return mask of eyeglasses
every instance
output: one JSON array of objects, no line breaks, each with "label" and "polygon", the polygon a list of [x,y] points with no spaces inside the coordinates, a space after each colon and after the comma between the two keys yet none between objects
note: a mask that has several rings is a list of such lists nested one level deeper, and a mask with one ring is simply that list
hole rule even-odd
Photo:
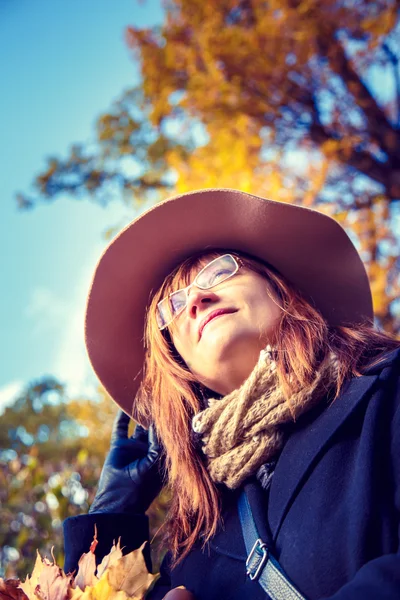
[{"label": "eyeglasses", "polygon": [[162,330],[169,326],[176,317],[186,308],[189,290],[194,286],[204,290],[210,289],[235,275],[241,266],[233,256],[229,254],[225,254],[213,260],[204,267],[197,275],[192,283],[185,288],[180,289],[168,295],[157,304],[156,318],[159,329]]}]

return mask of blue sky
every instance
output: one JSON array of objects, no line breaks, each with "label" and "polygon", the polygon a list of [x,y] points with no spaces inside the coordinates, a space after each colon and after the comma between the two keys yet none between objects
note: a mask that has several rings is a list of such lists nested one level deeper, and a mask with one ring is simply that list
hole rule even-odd
[{"label": "blue sky", "polygon": [[31,180],[46,166],[45,157],[51,155],[66,156],[72,143],[88,141],[92,138],[96,116],[107,109],[120,92],[138,81],[138,69],[125,45],[124,28],[128,25],[146,26],[162,22],[161,1],[109,0],[0,0],[0,71],[2,86],[0,101],[0,228],[0,270],[2,282],[0,300],[1,357],[0,366],[0,410],[30,381],[50,373],[67,383],[70,394],[91,393],[95,381],[86,356],[83,340],[83,319],[85,300],[93,268],[106,243],[102,233],[111,225],[124,226],[135,214],[117,201],[105,209],[87,200],[75,200],[65,197],[49,205],[44,203],[30,212],[17,211],[15,195],[18,191],[29,192]]}]

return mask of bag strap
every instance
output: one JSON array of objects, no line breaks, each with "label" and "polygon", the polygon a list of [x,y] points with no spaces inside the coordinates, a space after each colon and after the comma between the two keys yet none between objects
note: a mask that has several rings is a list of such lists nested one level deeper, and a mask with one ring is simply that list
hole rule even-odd
[{"label": "bag strap", "polygon": [[238,510],[246,549],[248,556],[246,562],[246,573],[252,581],[257,581],[272,600],[306,600],[289,580],[283,570],[278,561],[272,556],[266,543],[260,538],[247,496],[245,491],[243,490],[239,497],[238,504]]}]

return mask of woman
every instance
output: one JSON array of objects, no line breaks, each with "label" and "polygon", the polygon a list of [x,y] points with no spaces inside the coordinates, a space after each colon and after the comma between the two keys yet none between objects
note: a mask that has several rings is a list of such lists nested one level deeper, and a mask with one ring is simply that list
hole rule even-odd
[{"label": "woman", "polygon": [[198,600],[227,598],[390,599],[400,598],[399,512],[400,506],[400,461],[399,342],[373,328],[371,293],[363,264],[346,233],[333,219],[309,209],[267,200],[233,190],[202,190],[167,200],[135,220],[109,245],[97,266],[87,304],[86,345],[95,372],[118,405],[147,429],[138,426],[132,439],[127,437],[127,418],[119,417],[91,513],[65,521],[66,569],[72,569],[92,538],[94,522],[98,526],[99,558],[120,534],[127,551],[139,546],[148,535],[145,511],[161,488],[163,473],[159,439],[165,451],[166,474],[173,496],[166,526],[168,553],[161,569],[162,577],[148,597],[159,600],[171,589],[184,585]]}]

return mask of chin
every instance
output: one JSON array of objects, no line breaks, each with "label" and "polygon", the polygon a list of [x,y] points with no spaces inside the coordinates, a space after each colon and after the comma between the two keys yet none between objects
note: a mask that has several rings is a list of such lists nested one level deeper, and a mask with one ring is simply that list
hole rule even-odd
[{"label": "chin", "polygon": [[202,339],[204,351],[207,352],[207,357],[212,353],[216,357],[222,357],[228,353],[229,355],[240,343],[240,338],[236,335],[232,335],[232,331],[219,331]]},{"label": "chin", "polygon": [[204,360],[209,364],[215,365],[217,370],[224,365],[224,368],[231,363],[233,367],[243,360],[243,357],[249,354],[259,354],[259,337],[257,333],[257,344],[254,339],[250,340],[248,336],[241,334],[236,330],[235,332],[229,331],[221,331],[216,335],[209,337],[203,347],[204,351]]}]

